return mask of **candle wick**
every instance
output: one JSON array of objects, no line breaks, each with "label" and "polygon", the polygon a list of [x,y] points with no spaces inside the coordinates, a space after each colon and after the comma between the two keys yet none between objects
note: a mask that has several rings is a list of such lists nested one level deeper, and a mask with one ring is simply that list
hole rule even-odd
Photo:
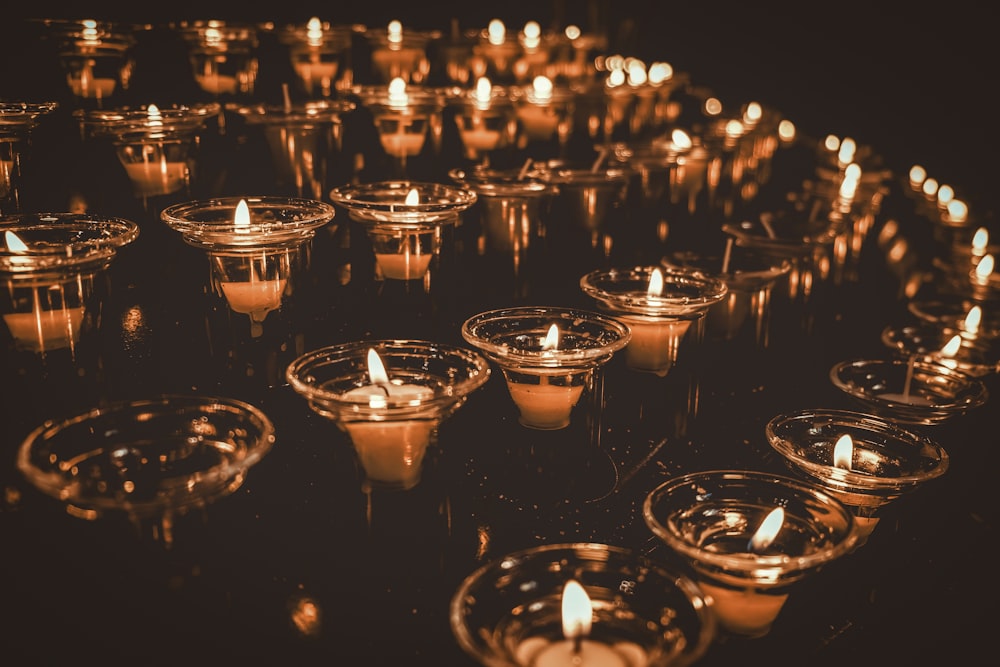
[{"label": "candle wick", "polygon": [[903,400],[909,403],[911,385],[913,376],[916,357],[915,355],[911,355],[908,364],[904,383],[903,394]]},{"label": "candle wick", "polygon": [[606,157],[607,152],[606,148],[602,146],[591,168],[591,173],[596,173],[600,168]]},{"label": "candle wick", "polygon": [[525,162],[520,171],[518,175],[517,180],[522,180],[526,177],[527,173],[530,168],[532,164],[532,158],[528,158]]},{"label": "candle wick", "polygon": [[292,105],[290,97],[289,85],[286,83],[282,83],[282,91],[284,103],[284,107],[285,113],[291,113],[292,109]]},{"label": "candle wick", "polygon": [[732,250],[734,243],[734,238],[730,237],[726,243],[721,269],[721,274],[725,274],[728,272],[729,262],[730,264]]},{"label": "candle wick", "polygon": [[574,656],[578,656],[581,652],[582,648],[583,634],[579,632],[574,635],[572,642],[572,649]]},{"label": "candle wick", "polygon": [[388,384],[384,383],[380,383],[376,385],[376,386],[381,389],[384,393],[386,397],[392,396],[391,395],[390,390]]}]

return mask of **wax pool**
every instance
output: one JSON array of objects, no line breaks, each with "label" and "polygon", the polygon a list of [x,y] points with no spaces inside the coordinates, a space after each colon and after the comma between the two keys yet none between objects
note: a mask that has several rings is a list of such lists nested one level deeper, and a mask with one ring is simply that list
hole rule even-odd
[{"label": "wax pool", "polygon": [[432,258],[432,254],[386,253],[376,253],[376,260],[385,278],[406,280],[422,278],[426,273]]},{"label": "wax pool", "polygon": [[564,428],[569,425],[571,412],[579,400],[583,390],[583,385],[561,385],[551,384],[547,374],[540,374],[540,383],[536,384],[518,382],[508,379],[508,388],[512,398],[520,412],[520,420],[523,425],[533,428],[548,430]]},{"label": "wax pool", "polygon": [[517,115],[523,125],[526,136],[530,139],[537,140],[548,140],[557,129],[559,122],[559,116],[555,108],[546,106],[532,105],[525,105],[518,108]]},{"label": "wax pool", "polygon": [[80,307],[66,309],[38,310],[32,312],[4,314],[3,319],[19,347],[37,352],[70,347],[79,339],[85,309]]},{"label": "wax pool", "polygon": [[[422,462],[437,422],[436,418],[432,416],[422,419],[394,420],[390,418],[348,422],[343,425],[350,437],[359,461],[369,482],[382,486],[403,489],[414,487],[420,478]],[[417,385],[388,383],[380,385],[371,385],[354,389],[342,395],[345,400],[368,404],[376,408],[380,399],[422,401],[433,397],[433,390]]]},{"label": "wax pool", "polygon": [[165,195],[182,190],[187,183],[188,175],[188,168],[186,162],[138,162],[124,164],[136,195],[144,196]]},{"label": "wax pool", "polygon": [[631,328],[632,336],[625,349],[626,363],[631,369],[654,373],[664,377],[676,362],[680,344],[693,320],[674,320],[654,317],[636,316],[615,316]]},{"label": "wax pool", "polygon": [[758,637],[767,633],[787,599],[788,594],[768,594],[747,589],[743,590],[735,590],[701,582],[700,586],[704,592],[711,596],[715,603],[713,607],[714,612],[721,625],[731,632],[745,636]]},{"label": "wax pool", "polygon": [[581,640],[578,654],[574,649],[574,643],[570,640],[564,640],[551,642],[543,638],[534,637],[526,640],[517,647],[515,656],[519,664],[529,667],[640,667],[647,663],[647,655],[642,648],[632,642],[620,642],[608,644],[588,639]]},{"label": "wax pool", "polygon": [[269,312],[280,308],[283,294],[286,286],[286,279],[275,280],[239,281],[220,282],[220,287],[231,309],[235,312],[248,314],[254,322],[263,322]]},{"label": "wax pool", "polygon": [[421,151],[424,144],[425,138],[423,133],[408,133],[400,131],[395,133],[387,132],[381,133],[380,137],[383,148],[388,155],[395,157],[408,157],[418,155]]},{"label": "wax pool", "polygon": [[78,76],[69,75],[68,79],[68,83],[73,93],[79,97],[89,99],[102,99],[110,97],[114,92],[118,82],[113,78],[94,78],[85,72]]},{"label": "wax pool", "polygon": [[216,74],[202,74],[195,77],[198,84],[204,91],[213,94],[233,94],[237,92],[237,81],[236,77]]},{"label": "wax pool", "polygon": [[474,151],[486,151],[495,149],[500,141],[501,135],[499,131],[486,129],[474,129],[470,130],[462,130],[461,135],[464,146],[469,150]]}]

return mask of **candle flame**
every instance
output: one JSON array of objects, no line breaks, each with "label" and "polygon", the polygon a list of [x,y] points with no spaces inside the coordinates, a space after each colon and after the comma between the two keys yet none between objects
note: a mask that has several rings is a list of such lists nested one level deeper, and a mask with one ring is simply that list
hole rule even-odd
[{"label": "candle flame", "polygon": [[972,249],[974,253],[981,254],[985,251],[988,246],[989,240],[989,234],[988,229],[984,227],[979,227],[975,233],[972,240]]},{"label": "candle flame", "polygon": [[763,113],[761,105],[756,102],[750,102],[745,109],[743,117],[744,123],[753,124],[759,122],[762,117]]},{"label": "candle flame", "polygon": [[693,144],[691,138],[684,130],[677,128],[672,131],[671,136],[671,141],[674,145],[674,146],[680,150],[687,150],[691,148]]},{"label": "candle flame", "polygon": [[939,185],[937,180],[933,178],[928,178],[923,181],[922,190],[925,195],[929,197],[934,196],[937,191]]},{"label": "candle flame", "polygon": [[741,137],[745,129],[742,122],[735,119],[731,119],[726,123],[725,130],[727,136],[734,138]]},{"label": "candle flame", "polygon": [[950,219],[956,223],[963,223],[967,220],[968,212],[968,207],[966,203],[958,199],[951,199],[947,204],[947,212]]},{"label": "candle flame", "polygon": [[149,104],[147,108],[147,123],[151,126],[162,126],[163,122],[162,114],[159,109],[155,104]]},{"label": "candle flame", "polygon": [[825,137],[823,143],[825,149],[831,152],[837,151],[840,145],[840,139],[834,135],[830,134]]},{"label": "candle flame", "polygon": [[985,282],[992,273],[993,273],[995,260],[993,254],[985,254],[975,268],[975,273],[977,280]]},{"label": "candle flame", "polygon": [[474,94],[477,101],[482,104],[488,103],[491,97],[492,91],[492,85],[490,81],[487,77],[479,77],[476,82],[476,86]]},{"label": "candle flame", "polygon": [[416,188],[411,188],[407,194],[404,203],[407,206],[417,206],[419,203],[419,194]]},{"label": "candle flame", "polygon": [[793,140],[796,135],[796,128],[794,123],[790,120],[784,119],[779,122],[778,131],[779,137],[784,141],[788,142]]},{"label": "candle flame", "polygon": [[780,507],[775,507],[764,519],[751,538],[749,546],[750,550],[754,552],[759,552],[770,546],[783,526],[784,520],[784,510]]},{"label": "candle flame", "polygon": [[909,179],[912,186],[916,187],[922,184],[927,177],[927,173],[924,167],[920,165],[913,165],[909,172]]},{"label": "candle flame", "polygon": [[660,84],[672,78],[674,71],[672,65],[666,62],[655,62],[650,65],[647,78],[652,85]]},{"label": "candle flame", "polygon": [[953,200],[955,195],[954,190],[950,185],[942,184],[937,191],[937,198],[939,205],[946,206]]},{"label": "candle flame", "polygon": [[703,110],[706,115],[713,116],[717,116],[722,113],[723,107],[721,100],[715,97],[708,97],[703,104]]},{"label": "candle flame", "polygon": [[661,295],[664,287],[664,280],[662,272],[659,268],[655,268],[651,275],[647,290],[647,296],[657,297]]},{"label": "candle flame", "polygon": [[941,350],[941,355],[948,357],[954,357],[961,347],[961,335],[956,334],[945,344]]},{"label": "candle flame", "polygon": [[250,225],[250,214],[248,205],[245,199],[241,199],[237,205],[235,210],[234,221],[234,225],[236,233],[248,233]]},{"label": "candle flame", "polygon": [[853,452],[854,447],[852,437],[848,434],[843,434],[835,443],[833,455],[833,463],[835,467],[849,470],[852,468]]},{"label": "candle flame", "polygon": [[849,164],[853,162],[856,151],[856,143],[853,139],[846,137],[841,141],[838,153],[838,162],[841,164]]},{"label": "candle flame", "polygon": [[499,19],[492,19],[489,23],[487,29],[488,42],[493,45],[502,45],[506,38],[506,28],[504,23]]},{"label": "candle flame", "polygon": [[559,337],[559,330],[557,324],[552,324],[550,327],[542,344],[542,350],[553,350],[558,349]]},{"label": "candle flame", "polygon": [[7,230],[9,231],[5,231],[5,243],[8,249],[13,252],[24,252],[28,250],[27,246],[14,232]]},{"label": "candle flame", "polygon": [[588,636],[591,630],[593,610],[590,599],[582,585],[574,580],[570,580],[564,585],[561,604],[563,632],[566,639],[574,639]]},{"label": "candle flame", "polygon": [[394,43],[401,43],[403,38],[402,33],[403,29],[400,20],[391,20],[387,27],[387,41]]},{"label": "candle flame", "polygon": [[547,98],[551,97],[553,89],[552,81],[547,77],[543,75],[539,75],[534,78],[532,84],[533,92],[536,98]]},{"label": "candle flame", "polygon": [[393,103],[400,102],[405,103],[407,99],[406,88],[406,81],[401,77],[396,77],[392,79],[388,85],[388,94],[391,102]]},{"label": "candle flame", "polygon": [[538,22],[534,21],[528,21],[524,26],[522,31],[525,38],[532,40],[537,40],[541,34],[541,28]]},{"label": "candle flame", "polygon": [[576,25],[568,25],[564,31],[565,36],[572,41],[578,39],[582,34],[581,29]]},{"label": "candle flame", "polygon": [[389,383],[388,375],[385,367],[380,357],[374,348],[369,348],[367,356],[367,360],[370,382],[374,385],[385,385]]},{"label": "candle flame", "polygon": [[982,308],[978,305],[976,305],[971,308],[966,317],[963,324],[964,328],[969,334],[977,334],[982,318]]}]

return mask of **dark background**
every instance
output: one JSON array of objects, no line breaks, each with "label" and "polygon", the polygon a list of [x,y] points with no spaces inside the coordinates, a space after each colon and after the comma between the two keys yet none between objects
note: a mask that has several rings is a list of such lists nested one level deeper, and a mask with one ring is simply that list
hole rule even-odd
[{"label": "dark background", "polygon": [[407,2],[224,2],[220,0],[149,2],[43,0],[4,7],[0,96],[11,94],[5,83],[23,76],[31,67],[18,46],[23,18],[93,18],[148,24],[213,18],[281,24],[303,22],[314,15],[334,24],[362,24],[376,28],[395,18],[414,28],[448,30],[454,18],[463,29],[484,27],[492,17],[504,20],[509,29],[518,29],[530,18],[547,27],[563,27],[570,22],[608,35],[612,51],[651,60],[665,60],[733,105],[755,100],[778,110],[810,136],[850,136],[883,156],[887,165],[902,174],[917,162],[942,184],[950,184],[978,218],[991,217],[998,204],[993,185],[997,178],[998,140],[993,124],[994,90],[1000,63],[992,45],[993,25],[983,4],[962,0],[929,7],[898,3],[866,3],[854,0],[825,3],[773,1],[741,3],[587,0],[509,0],[501,3],[443,0],[433,3]]}]

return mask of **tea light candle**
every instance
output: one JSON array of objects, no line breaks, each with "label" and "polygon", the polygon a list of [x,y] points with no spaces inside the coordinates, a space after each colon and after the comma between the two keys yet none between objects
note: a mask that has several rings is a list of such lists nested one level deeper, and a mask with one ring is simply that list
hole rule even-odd
[{"label": "tea light candle", "polygon": [[93,71],[94,62],[90,61],[81,70],[67,74],[67,82],[74,95],[87,99],[105,99],[113,95],[117,86],[116,78],[95,77]]},{"label": "tea light candle", "polygon": [[195,80],[202,90],[214,95],[227,94],[235,94],[238,89],[238,79],[234,76],[222,75],[215,71],[195,74]]},{"label": "tea light candle", "polygon": [[[423,458],[436,422],[434,418],[398,420],[386,420],[376,415],[371,421],[349,421],[344,424],[367,477],[375,482],[410,486],[419,478]],[[374,349],[368,350],[369,385],[350,390],[343,395],[343,400],[366,404],[372,408],[386,408],[390,402],[394,404],[412,401],[417,405],[433,396],[434,392],[427,387],[391,381],[380,357]]]},{"label": "tea light candle", "polygon": [[3,318],[12,336],[20,347],[37,352],[71,347],[79,340],[85,309],[81,306],[47,310],[41,308],[41,304],[36,303],[32,312],[3,314]]},{"label": "tea light candle", "polygon": [[[231,309],[236,312],[250,315],[251,320],[256,323],[263,322],[269,312],[280,308],[287,282],[285,278],[269,279],[261,279],[256,268],[256,259],[248,256],[249,266],[249,281],[220,281],[220,287]],[[234,230],[237,235],[250,233],[251,223],[249,208],[245,199],[241,199],[236,206],[234,218]],[[261,266],[266,268],[267,256],[265,252],[261,257]]]},{"label": "tea light candle", "polygon": [[551,642],[541,637],[530,637],[518,646],[515,655],[520,664],[530,667],[640,667],[646,663],[647,656],[642,648],[632,642],[618,642],[612,645],[588,639],[591,632],[593,612],[591,601],[584,588],[577,581],[569,580],[564,586],[561,605],[564,640]]},{"label": "tea light candle", "polygon": [[547,77],[540,75],[534,78],[531,86],[525,96],[525,100],[517,106],[516,114],[523,126],[525,134],[530,140],[548,140],[556,131],[560,121],[560,115],[553,98],[554,91],[552,81]]},{"label": "tea light candle", "polygon": [[[530,374],[535,376],[540,380],[537,384],[521,382],[508,378],[508,388],[512,398],[520,412],[520,422],[526,426],[543,430],[564,428],[569,425],[571,411],[579,400],[583,389],[582,384],[572,385],[572,374],[563,371],[543,369],[535,369]],[[542,343],[542,352],[557,350],[559,346],[559,330],[557,324],[552,323]],[[551,378],[562,378],[567,384],[552,384]]]},{"label": "tea light candle", "polygon": [[413,73],[419,70],[421,63],[425,56],[424,50],[413,46],[407,46],[404,37],[402,23],[397,20],[391,20],[387,27],[384,45],[372,50],[372,63],[376,69],[389,79],[400,77],[408,79],[412,77]]},{"label": "tea light candle", "polygon": [[431,254],[410,251],[410,245],[406,242],[403,253],[375,253],[376,260],[384,278],[405,280],[422,278],[426,273],[433,257]]},{"label": "tea light candle", "polygon": [[188,181],[189,172],[187,164],[183,162],[168,162],[165,157],[161,155],[158,161],[145,161],[125,164],[125,169],[134,189],[135,193],[141,196],[152,196],[170,194],[184,188]]}]

